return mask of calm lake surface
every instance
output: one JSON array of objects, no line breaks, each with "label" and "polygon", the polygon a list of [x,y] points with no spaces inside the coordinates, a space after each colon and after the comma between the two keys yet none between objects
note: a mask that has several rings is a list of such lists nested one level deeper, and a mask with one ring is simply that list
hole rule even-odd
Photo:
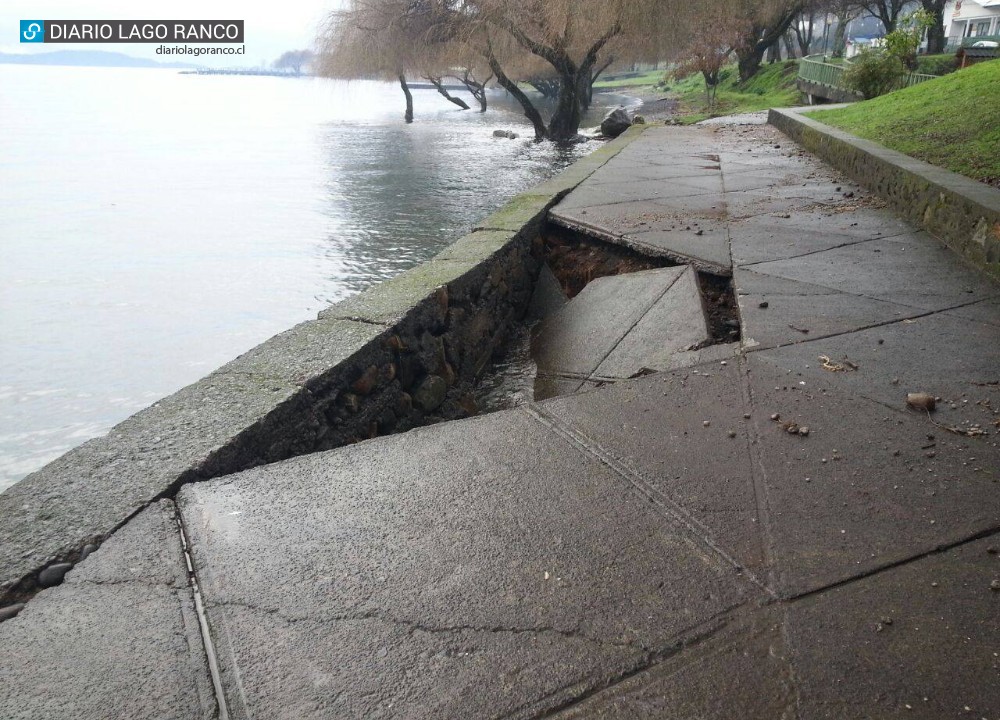
[{"label": "calm lake surface", "polygon": [[[597,147],[595,142],[562,151],[551,144],[493,139],[492,129],[507,128],[532,135],[520,112],[497,93],[489,113],[462,112],[432,91],[414,91],[416,123],[402,123],[402,95],[397,85],[363,82],[349,84],[317,79],[183,75],[173,70],[0,66],[0,491],[59,455],[295,323],[312,318],[323,307],[434,255],[513,195]],[[606,108],[597,105],[588,121],[596,125]]]}]

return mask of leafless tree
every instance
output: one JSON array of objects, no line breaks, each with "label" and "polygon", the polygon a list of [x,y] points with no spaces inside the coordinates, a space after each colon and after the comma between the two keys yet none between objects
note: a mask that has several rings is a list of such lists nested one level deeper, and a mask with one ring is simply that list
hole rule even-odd
[{"label": "leafless tree", "polygon": [[296,75],[300,75],[302,71],[302,67],[310,63],[313,58],[313,53],[309,50],[294,50],[283,53],[272,65],[277,69],[286,69],[290,70]]},{"label": "leafless tree", "polygon": [[726,0],[731,10],[730,21],[740,34],[740,38],[735,47],[740,79],[745,82],[758,71],[768,49],[779,42],[782,36],[788,30],[799,14],[804,4],[803,0]]},{"label": "leafless tree", "polygon": [[880,20],[884,27],[886,34],[896,29],[897,22],[904,10],[911,0],[860,0],[858,3],[868,14]]}]

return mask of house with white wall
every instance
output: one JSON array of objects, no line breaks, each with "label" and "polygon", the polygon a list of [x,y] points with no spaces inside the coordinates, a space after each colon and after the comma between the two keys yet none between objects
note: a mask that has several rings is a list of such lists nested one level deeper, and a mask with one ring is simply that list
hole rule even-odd
[{"label": "house with white wall", "polygon": [[1000,35],[1000,0],[950,0],[946,5],[944,12],[944,25],[949,46],[958,46],[967,38],[975,37]]}]

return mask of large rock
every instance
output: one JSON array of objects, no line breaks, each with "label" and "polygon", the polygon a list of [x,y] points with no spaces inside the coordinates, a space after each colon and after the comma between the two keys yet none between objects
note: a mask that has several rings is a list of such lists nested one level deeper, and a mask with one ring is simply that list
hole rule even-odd
[{"label": "large rock", "polygon": [[609,137],[617,137],[627,130],[633,124],[624,108],[616,108],[605,117],[600,126],[602,134]]}]

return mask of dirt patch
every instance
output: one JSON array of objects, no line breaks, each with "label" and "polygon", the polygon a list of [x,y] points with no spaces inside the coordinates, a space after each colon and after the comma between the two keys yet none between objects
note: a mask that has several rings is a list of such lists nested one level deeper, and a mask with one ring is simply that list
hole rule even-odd
[{"label": "dirt patch", "polygon": [[708,323],[711,339],[706,345],[736,342],[740,340],[741,334],[737,305],[731,278],[717,276],[708,273],[698,272],[698,278],[699,286]]},{"label": "dirt patch", "polygon": [[640,107],[636,110],[636,114],[644,117],[648,123],[654,121],[667,119],[675,115],[679,104],[677,98],[661,97],[656,99],[644,99]]},{"label": "dirt patch", "polygon": [[540,241],[542,258],[550,267],[568,298],[574,297],[589,283],[598,278],[630,273],[657,268],[678,265],[665,259],[648,257],[629,249],[585,237],[564,229],[551,228]]}]

